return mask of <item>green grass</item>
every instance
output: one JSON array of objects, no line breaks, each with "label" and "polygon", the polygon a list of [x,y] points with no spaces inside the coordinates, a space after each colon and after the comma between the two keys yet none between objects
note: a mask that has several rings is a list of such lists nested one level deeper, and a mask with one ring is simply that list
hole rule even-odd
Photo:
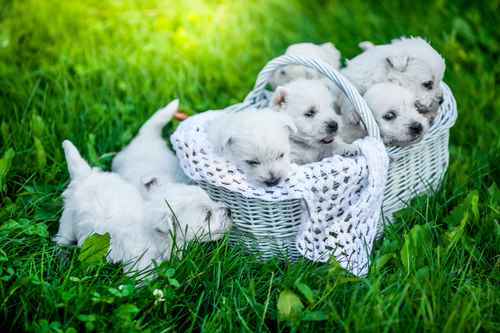
[{"label": "green grass", "polygon": [[[333,1],[193,1],[74,1],[4,0],[0,2],[0,120],[1,124],[0,167],[0,326],[5,331],[73,332],[78,331],[287,331],[297,329],[301,331],[500,331],[500,99],[497,93],[500,71],[499,1],[463,2]],[[57,228],[62,202],[60,196],[68,178],[61,147],[62,139],[71,139],[92,164],[108,167],[112,154],[127,143],[147,116],[174,97],[180,97],[183,109],[190,113],[226,106],[241,100],[251,88],[257,73],[267,60],[280,54],[289,43],[301,41],[333,41],[348,59],[356,54],[358,41],[384,42],[401,35],[419,35],[427,37],[447,60],[446,82],[450,85],[458,102],[459,118],[451,132],[450,169],[439,193],[417,199],[386,232],[385,238],[376,245],[372,270],[366,279],[354,279],[332,264],[260,262],[223,242],[212,244],[192,244],[183,258],[161,264],[158,278],[141,286],[122,274],[120,267],[107,264],[87,266],[78,261],[78,249],[59,250],[50,240]],[[277,304],[280,293],[288,289],[298,296],[305,310],[286,320],[280,320]],[[155,303],[154,289],[164,291],[164,301]],[[412,261],[402,260],[408,253]]]}]

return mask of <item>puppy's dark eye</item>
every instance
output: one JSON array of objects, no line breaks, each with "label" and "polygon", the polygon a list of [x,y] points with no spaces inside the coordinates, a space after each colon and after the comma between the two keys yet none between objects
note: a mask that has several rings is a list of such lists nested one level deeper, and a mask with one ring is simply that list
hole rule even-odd
[{"label": "puppy's dark eye", "polygon": [[285,155],[284,153],[280,153],[278,156],[277,160],[283,159]]},{"label": "puppy's dark eye", "polygon": [[286,75],[286,71],[283,69],[280,70],[280,75],[285,76]]},{"label": "puppy's dark eye", "polygon": [[427,81],[423,83],[422,82],[422,86],[428,90],[432,90],[433,88],[433,81]]},{"label": "puppy's dark eye", "polygon": [[312,107],[308,109],[304,114],[305,117],[310,118],[314,117],[316,115],[317,111],[314,107]]},{"label": "puppy's dark eye", "polygon": [[160,229],[158,228],[156,228],[155,231],[160,234],[163,235],[167,235],[167,233],[166,233]]},{"label": "puppy's dark eye", "polygon": [[383,115],[383,119],[388,121],[392,120],[396,118],[396,113],[393,111],[389,111]]},{"label": "puppy's dark eye", "polygon": [[261,163],[257,160],[247,160],[244,162],[250,166],[254,167],[260,165]]},{"label": "puppy's dark eye", "polygon": [[336,114],[341,115],[341,111],[340,107],[337,103],[333,103],[332,106],[332,108]]}]

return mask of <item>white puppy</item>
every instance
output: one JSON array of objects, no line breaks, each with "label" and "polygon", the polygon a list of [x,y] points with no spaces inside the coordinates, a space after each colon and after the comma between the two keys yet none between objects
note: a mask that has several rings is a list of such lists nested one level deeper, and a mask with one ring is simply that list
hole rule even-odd
[{"label": "white puppy", "polygon": [[[425,116],[418,112],[415,102],[415,95],[407,89],[393,83],[387,82],[373,85],[363,96],[368,105],[371,110],[380,130],[383,141],[386,145],[393,146],[405,146],[420,141],[429,127],[429,121]],[[366,135],[366,133],[360,122],[356,123],[350,123],[342,133],[343,137],[346,142],[351,142]],[[350,104],[341,110],[346,113],[344,116],[351,119],[354,109]]]},{"label": "white puppy", "polygon": [[[340,69],[340,64],[341,54],[335,46],[330,42],[318,45],[311,43],[299,43],[291,45],[286,50],[285,55],[288,55],[313,58],[324,61],[335,69]],[[269,82],[273,89],[279,86],[300,78],[309,79],[322,79],[323,75],[311,68],[300,65],[288,65],[277,70],[272,74]]]},{"label": "white puppy", "polygon": [[162,129],[167,124],[178,109],[179,104],[178,100],[174,100],[165,107],[156,112],[153,116],[144,123],[136,137],[132,140],[130,144],[117,154],[113,160],[112,165],[112,170],[144,192],[144,183],[143,178],[154,175],[158,178],[161,177],[163,182],[174,182],[182,180],[183,174],[175,155],[167,146],[165,141],[162,137]]},{"label": "white puppy", "polygon": [[443,99],[443,94],[440,84],[443,78],[445,67],[445,61],[423,38],[404,38],[393,40],[391,44],[377,45],[367,42],[359,43],[364,52],[347,62],[347,66],[341,71],[357,88],[362,95],[374,84],[390,81],[406,88],[416,95],[415,105],[420,113],[426,116],[432,122]]},{"label": "white puppy", "polygon": [[71,142],[66,140],[63,145],[70,177],[70,183],[63,194],[64,202],[64,208],[60,221],[59,229],[54,239],[59,245],[67,245],[75,243],[81,246],[86,238],[93,233],[109,233],[111,237],[109,254],[106,259],[113,263],[123,263],[125,271],[145,269],[150,266],[153,260],[162,260],[167,255],[170,248],[169,238],[162,235],[170,229],[168,225],[159,220],[146,219],[146,215],[144,203],[139,191],[116,174],[102,171],[96,168],[91,168],[82,158],[77,150]]},{"label": "white puppy", "polygon": [[338,113],[338,108],[335,97],[322,80],[316,80],[298,79],[282,86],[277,87],[274,93],[271,104],[273,110],[289,115],[292,119],[298,131],[290,136],[291,142],[291,161],[298,164],[304,164],[318,161],[335,153],[343,154],[356,152],[356,148],[343,142],[338,133],[342,131],[342,118]]},{"label": "white puppy", "polygon": [[200,240],[215,240],[221,237],[223,233],[229,229],[231,222],[228,209],[210,199],[204,190],[197,186],[177,183],[181,171],[175,156],[167,147],[161,135],[162,128],[166,125],[178,108],[178,101],[174,100],[164,108],[159,110],[144,123],[136,137],[132,140],[130,144],[117,154],[112,163],[113,170],[136,187],[141,193],[146,202],[148,214],[153,214],[147,218],[155,221],[163,220],[165,225],[170,225],[168,232],[176,231],[177,239],[177,244],[182,244],[196,237]]},{"label": "white puppy", "polygon": [[60,246],[75,243],[81,246],[86,238],[93,233],[109,233],[111,237],[109,254],[106,259],[113,263],[124,263],[124,271],[143,270],[152,266],[154,261],[167,260],[171,254],[171,250],[181,247],[190,240],[210,241],[220,238],[230,225],[228,211],[211,200],[205,192],[196,186],[180,184],[174,184],[164,187],[154,178],[149,179],[145,189],[146,201],[141,195],[137,188],[124,180],[117,173],[104,172],[96,168],[91,168],[82,158],[71,142],[65,141],[63,145],[71,181],[64,193],[64,209],[60,221],[59,230],[54,239]]},{"label": "white puppy", "polygon": [[287,177],[290,170],[290,148],[289,135],[297,130],[293,122],[288,116],[274,112],[270,109],[248,109],[240,112],[225,112],[207,124],[207,136],[215,151],[225,156],[244,172],[249,181],[258,185],[275,186]]}]

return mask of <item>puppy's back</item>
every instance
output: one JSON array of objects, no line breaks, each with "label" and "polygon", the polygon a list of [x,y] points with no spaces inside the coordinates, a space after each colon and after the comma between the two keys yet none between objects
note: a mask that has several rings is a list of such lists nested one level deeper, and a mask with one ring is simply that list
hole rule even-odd
[{"label": "puppy's back", "polygon": [[112,234],[121,233],[133,226],[139,225],[143,223],[143,200],[136,188],[115,174],[93,170],[91,175],[85,179],[71,184],[64,193],[65,203],[65,209],[71,210],[73,216],[79,227],[77,233],[77,239],[79,243],[91,232],[102,233],[110,232]]}]

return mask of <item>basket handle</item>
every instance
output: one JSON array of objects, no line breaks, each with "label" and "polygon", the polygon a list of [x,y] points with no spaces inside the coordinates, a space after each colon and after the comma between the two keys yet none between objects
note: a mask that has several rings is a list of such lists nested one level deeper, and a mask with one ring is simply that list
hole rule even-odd
[{"label": "basket handle", "polygon": [[262,99],[266,91],[266,86],[273,72],[282,67],[289,65],[302,65],[316,70],[325,76],[337,85],[339,89],[343,92],[349,101],[354,107],[355,112],[359,115],[367,131],[369,136],[380,139],[380,132],[377,124],[368,106],[365,101],[354,86],[341,74],[331,66],[323,61],[311,58],[283,55],[268,62],[258,75],[256,82],[252,91],[248,94],[243,103],[244,105],[253,104]]}]

